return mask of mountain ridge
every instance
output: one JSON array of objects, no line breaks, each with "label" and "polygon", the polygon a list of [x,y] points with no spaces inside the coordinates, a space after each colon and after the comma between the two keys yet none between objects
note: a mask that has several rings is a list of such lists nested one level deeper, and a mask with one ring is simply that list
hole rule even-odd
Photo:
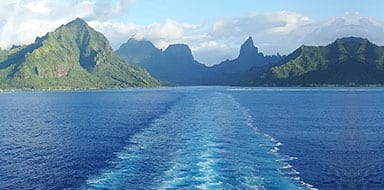
[{"label": "mountain ridge", "polygon": [[242,45],[240,49],[239,56],[235,59],[222,62],[220,64],[209,67],[195,60],[189,47],[185,44],[171,44],[163,51],[156,48],[153,44],[149,45],[146,45],[147,49],[141,49],[142,52],[134,51],[143,47],[143,44],[152,43],[146,40],[137,40],[132,38],[120,46],[120,48],[115,52],[128,61],[140,57],[147,52],[159,51],[161,54],[146,54],[147,59],[134,63],[145,68],[154,76],[161,80],[177,85],[233,85],[240,84],[242,80],[240,75],[255,67],[260,67],[269,63],[278,61],[282,56],[278,55],[272,56],[265,56],[261,53],[259,53],[257,48],[254,45],[252,37],[249,37]]},{"label": "mountain ridge", "polygon": [[312,86],[335,85],[353,86],[366,85],[377,85],[384,84],[384,72],[383,68],[384,62],[384,47],[378,46],[369,41],[368,39],[356,37],[347,37],[334,40],[334,42],[325,46],[302,46],[289,55],[276,66],[271,67],[270,71],[263,75],[264,76],[254,80],[256,85],[291,86]]},{"label": "mountain ridge", "polygon": [[[339,85],[344,86],[377,85],[384,84],[384,47],[378,46],[367,39],[358,37],[350,37],[340,38],[325,46],[314,46],[302,45],[291,53],[286,56],[276,55],[266,56],[255,47],[251,36],[241,46],[238,57],[232,60],[227,60],[210,67],[204,65],[198,69],[187,67],[199,62],[194,60],[189,50],[181,53],[188,57],[186,60],[174,60],[167,66],[167,58],[162,64],[162,76],[157,76],[161,79],[177,85],[229,85],[252,86],[316,86]],[[144,68],[158,64],[157,58],[155,58],[144,64]],[[188,82],[183,82],[177,81],[177,77],[186,77],[183,75],[189,75]],[[160,72],[154,68],[148,69],[150,73]]]}]

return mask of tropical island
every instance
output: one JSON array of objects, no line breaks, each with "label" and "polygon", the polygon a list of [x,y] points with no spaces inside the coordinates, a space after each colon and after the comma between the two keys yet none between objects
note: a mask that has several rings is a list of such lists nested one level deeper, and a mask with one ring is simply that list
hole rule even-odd
[{"label": "tropical island", "polygon": [[338,39],[326,46],[309,46],[303,45],[288,55],[264,55],[255,46],[251,36],[241,46],[238,57],[232,60],[227,60],[213,66],[207,66],[195,60],[189,47],[185,44],[173,44],[164,50],[156,48],[152,42],[145,40],[130,39],[114,52],[106,37],[89,26],[84,20],[78,18],[41,37],[37,37],[34,43],[28,45],[16,46],[6,50],[0,50],[0,88],[4,90],[15,89],[25,90],[72,89],[101,89],[143,87],[157,87],[163,85],[178,85],[182,86],[211,85],[262,86],[382,86],[384,82],[384,47],[378,46],[366,39],[355,37],[349,37]]}]

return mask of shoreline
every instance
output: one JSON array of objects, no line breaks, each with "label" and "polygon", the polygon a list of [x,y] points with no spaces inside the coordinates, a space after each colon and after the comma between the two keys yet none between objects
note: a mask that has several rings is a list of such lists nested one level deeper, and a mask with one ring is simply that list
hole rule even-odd
[{"label": "shoreline", "polygon": [[228,90],[234,90],[234,91],[238,90],[265,89],[272,89],[281,90],[288,89],[286,90],[293,89],[301,90],[331,89],[384,89],[384,84],[382,85],[360,85],[356,86],[346,85],[329,85],[307,86],[272,86],[274,85],[268,86],[247,86],[225,85],[203,85],[181,86],[170,86],[148,87],[140,87],[118,88],[71,88],[65,89],[67,88],[37,89],[22,89],[17,88],[13,89],[0,89],[0,93],[21,92],[95,92],[102,91],[137,90],[146,90],[163,89],[186,88],[194,88],[199,87],[204,88],[208,88],[210,87],[215,88],[219,87],[234,88]]}]

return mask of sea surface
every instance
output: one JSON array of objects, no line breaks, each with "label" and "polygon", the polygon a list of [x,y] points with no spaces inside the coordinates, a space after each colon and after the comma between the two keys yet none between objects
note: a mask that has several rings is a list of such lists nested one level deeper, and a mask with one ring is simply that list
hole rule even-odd
[{"label": "sea surface", "polygon": [[85,91],[49,92],[0,92],[0,189],[185,189],[377,189],[383,189],[384,182],[384,88],[248,88],[226,87],[179,87],[173,88]]}]

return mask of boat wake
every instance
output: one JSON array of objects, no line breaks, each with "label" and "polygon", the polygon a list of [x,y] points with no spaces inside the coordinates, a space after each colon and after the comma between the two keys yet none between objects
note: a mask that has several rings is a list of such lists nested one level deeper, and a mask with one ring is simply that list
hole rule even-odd
[{"label": "boat wake", "polygon": [[269,135],[258,132],[252,117],[237,101],[228,94],[217,92],[202,92],[190,92],[181,99],[165,114],[156,119],[147,127],[130,138],[125,149],[117,153],[115,159],[110,162],[110,167],[104,169],[97,175],[89,177],[82,189],[102,189],[106,188],[115,189],[312,189],[311,185],[300,180],[299,173],[288,163],[297,158],[281,155],[278,148],[284,145]]}]

